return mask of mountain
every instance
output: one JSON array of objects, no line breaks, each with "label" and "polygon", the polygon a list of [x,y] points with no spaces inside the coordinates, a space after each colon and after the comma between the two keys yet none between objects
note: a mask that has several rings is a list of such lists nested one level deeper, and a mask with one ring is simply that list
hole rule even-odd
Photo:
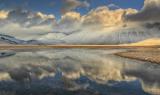
[{"label": "mountain", "polygon": [[29,40],[27,41],[18,39],[12,36],[1,34],[0,35],[0,44],[45,44],[35,40]]},{"label": "mountain", "polygon": [[13,37],[8,35],[0,34],[0,44],[20,44],[25,42],[25,41],[17,39]]}]

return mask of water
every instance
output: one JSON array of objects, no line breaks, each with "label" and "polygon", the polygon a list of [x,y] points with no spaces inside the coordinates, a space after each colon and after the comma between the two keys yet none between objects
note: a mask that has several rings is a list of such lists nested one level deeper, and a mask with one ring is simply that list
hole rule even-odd
[{"label": "water", "polygon": [[53,49],[55,50],[23,51],[3,51],[0,60],[0,95],[156,95],[160,95],[160,65],[154,64],[148,62],[144,62],[136,60],[124,58],[114,55],[115,52],[127,51],[123,49],[110,49],[112,50],[104,49]]}]

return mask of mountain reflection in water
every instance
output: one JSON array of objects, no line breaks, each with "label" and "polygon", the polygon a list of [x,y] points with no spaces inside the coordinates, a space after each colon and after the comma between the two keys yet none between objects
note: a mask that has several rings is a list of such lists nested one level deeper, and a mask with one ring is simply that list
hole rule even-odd
[{"label": "mountain reflection in water", "polygon": [[0,93],[7,93],[7,95],[154,95],[152,94],[160,95],[160,75],[159,77],[160,69],[160,65],[152,64],[148,62],[144,62],[136,60],[133,60],[116,56],[114,53],[123,51],[127,51],[123,49],[121,50],[112,49],[114,50],[103,50],[99,49],[95,50],[89,49],[57,49],[53,50],[22,52],[18,52],[14,55],[6,57],[0,57]]}]

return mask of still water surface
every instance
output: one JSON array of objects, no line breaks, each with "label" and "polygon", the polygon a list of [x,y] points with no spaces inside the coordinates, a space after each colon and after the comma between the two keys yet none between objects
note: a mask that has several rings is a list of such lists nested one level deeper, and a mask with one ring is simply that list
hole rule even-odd
[{"label": "still water surface", "polygon": [[144,62],[136,60],[120,57],[113,54],[115,53],[125,51],[127,50],[122,49],[109,49],[111,50],[105,49],[56,49],[52,50],[27,51],[20,52],[8,51],[0,51],[0,91],[0,95],[160,95],[160,65],[155,64],[148,62]]}]

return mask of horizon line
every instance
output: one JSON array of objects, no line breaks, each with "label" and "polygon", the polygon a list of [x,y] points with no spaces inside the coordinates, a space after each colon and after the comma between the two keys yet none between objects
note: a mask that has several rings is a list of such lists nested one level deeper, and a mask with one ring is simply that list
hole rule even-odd
[{"label": "horizon line", "polygon": [[63,48],[65,49],[66,48],[70,49],[68,48],[82,48],[95,49],[102,48],[106,49],[104,48],[109,49],[121,49],[125,48],[123,49],[138,48],[160,48],[160,45],[84,45],[78,44],[80,45],[76,44],[78,45],[50,45],[52,44],[48,45],[6,45],[8,44],[4,45],[5,44],[1,45],[0,46],[0,50],[11,50],[26,49],[49,49],[60,48],[64,49]]}]

